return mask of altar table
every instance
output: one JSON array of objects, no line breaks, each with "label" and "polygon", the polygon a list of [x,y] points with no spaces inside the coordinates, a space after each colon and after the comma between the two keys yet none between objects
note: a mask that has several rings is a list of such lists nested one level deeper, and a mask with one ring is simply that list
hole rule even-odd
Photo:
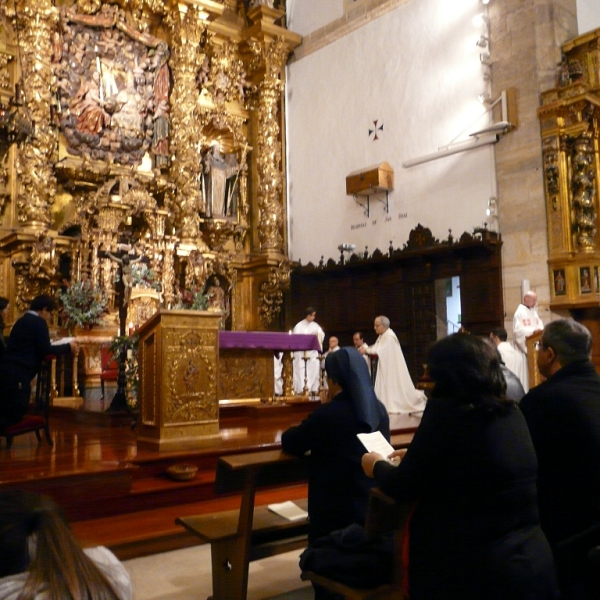
[{"label": "altar table", "polygon": [[[272,398],[274,394],[274,353],[283,352],[321,350],[317,336],[306,334],[291,334],[283,332],[267,332],[219,331],[219,389],[218,396],[220,401],[257,401],[261,399]],[[288,361],[284,359],[284,369],[288,369],[291,376],[291,362],[287,354]]]}]

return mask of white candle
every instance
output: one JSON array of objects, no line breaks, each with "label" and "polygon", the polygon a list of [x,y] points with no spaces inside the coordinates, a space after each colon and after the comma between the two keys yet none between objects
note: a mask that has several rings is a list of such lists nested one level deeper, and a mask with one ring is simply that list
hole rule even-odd
[{"label": "white candle", "polygon": [[133,353],[132,349],[128,349],[127,352],[127,359],[132,359],[133,355]]},{"label": "white candle", "polygon": [[[102,69],[101,64],[100,57],[96,54],[96,66],[99,77],[99,93],[100,101],[104,102],[104,95],[103,82]],[[97,46],[94,47],[95,53],[98,49]]]}]

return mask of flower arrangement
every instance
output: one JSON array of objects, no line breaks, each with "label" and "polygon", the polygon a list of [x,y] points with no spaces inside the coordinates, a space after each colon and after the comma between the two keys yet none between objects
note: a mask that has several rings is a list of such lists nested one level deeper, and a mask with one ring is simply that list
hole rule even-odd
[{"label": "flower arrangement", "polygon": [[58,291],[58,296],[62,304],[62,309],[60,315],[66,328],[71,328],[75,326],[87,328],[100,323],[103,315],[107,310],[107,301],[104,292],[100,287],[93,285],[91,281],[87,280],[71,282],[64,281],[65,291]]},{"label": "flower arrangement", "polygon": [[209,300],[208,295],[204,294],[200,288],[195,286],[191,289],[180,290],[177,297],[177,300],[173,308],[175,309],[198,310],[207,310]]}]

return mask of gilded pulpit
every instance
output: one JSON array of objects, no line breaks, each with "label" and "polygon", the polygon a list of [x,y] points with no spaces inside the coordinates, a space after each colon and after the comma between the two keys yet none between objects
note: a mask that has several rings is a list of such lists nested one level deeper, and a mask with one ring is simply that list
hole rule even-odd
[{"label": "gilded pulpit", "polygon": [[219,338],[218,325],[220,315],[202,311],[180,310],[160,310],[139,329],[139,361],[140,369],[138,443],[160,451],[194,447],[212,443],[219,436],[218,371]]}]

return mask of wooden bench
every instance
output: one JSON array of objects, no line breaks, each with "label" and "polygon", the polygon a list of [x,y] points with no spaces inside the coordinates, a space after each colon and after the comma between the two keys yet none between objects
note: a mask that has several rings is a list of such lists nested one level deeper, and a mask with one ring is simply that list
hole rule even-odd
[{"label": "wooden bench", "polygon": [[364,589],[354,588],[319,574],[309,571],[304,571],[301,575],[301,579],[310,581],[327,589],[331,592],[342,596],[348,600],[404,600],[404,595],[402,589],[402,567],[401,560],[404,531],[408,515],[413,505],[412,503],[397,503],[391,498],[376,488],[370,493],[365,532],[368,537],[375,538],[384,533],[394,531],[394,554],[396,558],[394,562],[391,582],[372,589]]},{"label": "wooden bench", "polygon": [[[273,513],[265,506],[255,506],[255,492],[259,489],[303,482],[307,480],[307,462],[278,450],[220,457],[217,468],[215,485],[216,493],[242,492],[240,509],[212,514],[177,518],[175,522],[211,545],[213,600],[246,600],[249,562],[293,550],[306,548],[307,543],[308,521],[290,521]],[[306,510],[307,499],[294,499],[292,489],[290,494],[293,501]]]}]

